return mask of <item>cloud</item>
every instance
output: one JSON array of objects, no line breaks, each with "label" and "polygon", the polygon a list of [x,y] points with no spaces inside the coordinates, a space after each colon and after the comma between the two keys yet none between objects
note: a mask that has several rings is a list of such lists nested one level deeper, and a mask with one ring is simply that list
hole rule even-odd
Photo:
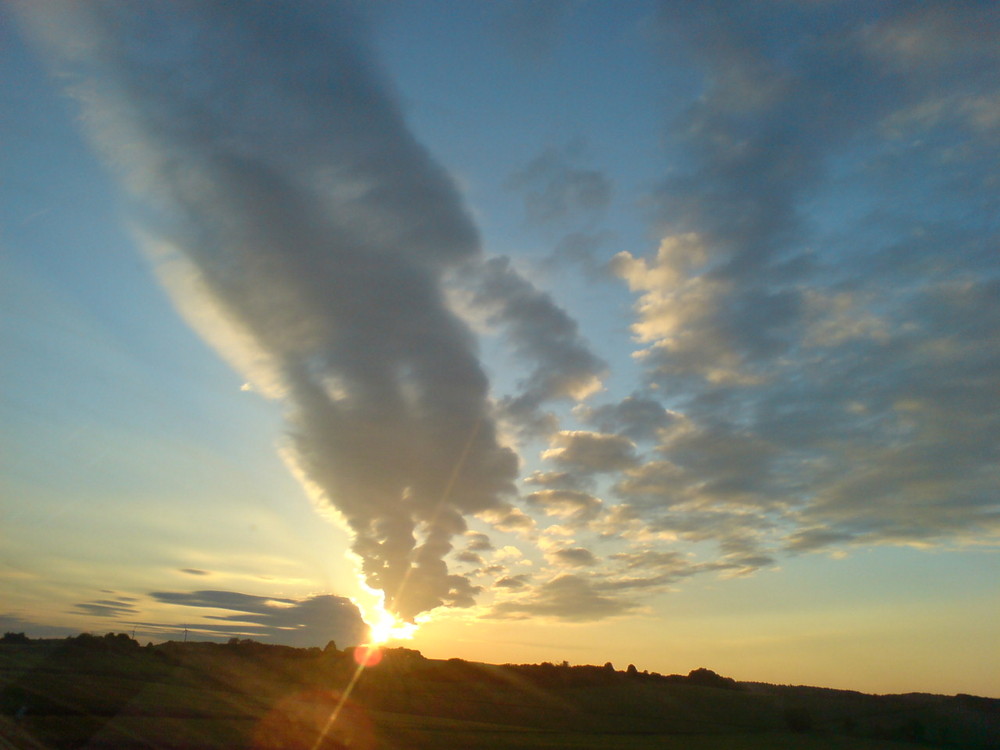
[{"label": "cloud", "polygon": [[[613,490],[651,529],[691,541],[714,540],[733,571],[769,565],[778,550],[800,551],[850,544],[927,544],[997,538],[1000,520],[995,494],[1000,425],[994,406],[1000,379],[1000,264],[995,179],[1000,131],[1000,84],[985,72],[1000,61],[1000,52],[980,42],[1000,28],[1000,17],[987,3],[962,3],[953,15],[938,6],[896,6],[875,17],[866,9],[828,3],[778,20],[773,4],[665,3],[660,5],[664,53],[698,70],[705,85],[699,97],[673,126],[678,165],[656,194],[663,239],[651,259],[620,252],[610,266],[636,295],[634,332],[644,373],[672,418],[643,434],[657,437],[656,459],[624,467]],[[628,422],[605,409],[588,413],[602,431],[636,437]]]},{"label": "cloud", "polygon": [[79,613],[97,617],[118,618],[138,614],[139,610],[133,604],[135,600],[129,596],[110,600],[99,600],[91,602],[73,604],[74,609]]},{"label": "cloud", "polygon": [[589,478],[570,471],[540,471],[536,470],[523,480],[526,485],[536,485],[555,489],[578,490],[587,484]]},{"label": "cloud", "polygon": [[480,554],[467,550],[456,554],[454,559],[459,562],[468,563],[476,565],[482,565],[484,561]]},{"label": "cloud", "polygon": [[488,535],[478,532],[468,532],[466,536],[467,542],[466,549],[475,552],[492,550],[494,548]]},{"label": "cloud", "polygon": [[302,599],[263,597],[228,591],[205,590],[192,592],[154,592],[149,595],[161,603],[193,608],[230,611],[236,614],[222,615],[205,615],[203,619],[189,626],[202,633],[223,636],[243,636],[296,647],[324,646],[333,639],[339,646],[362,644],[367,638],[367,629],[356,606],[347,598],[330,595],[317,595]]},{"label": "cloud", "polygon": [[528,505],[540,509],[547,515],[580,522],[588,521],[596,517],[602,507],[602,500],[588,493],[575,490],[557,489],[547,489],[531,493],[525,498]]},{"label": "cloud", "polygon": [[635,551],[618,553],[611,555],[612,559],[623,563],[627,570],[651,568],[659,569],[664,568],[672,570],[684,568],[688,564],[683,555],[678,552],[646,547]]},{"label": "cloud", "polygon": [[608,404],[592,408],[581,404],[576,411],[582,420],[595,426],[600,432],[620,434],[634,441],[651,441],[657,439],[658,431],[668,426],[674,418],[657,400],[639,393],[635,393],[616,404]]},{"label": "cloud", "polygon": [[529,221],[536,224],[545,224],[579,215],[592,219],[610,204],[613,191],[611,182],[604,174],[596,170],[583,168],[577,165],[584,149],[581,144],[575,143],[562,150],[551,148],[547,149],[510,177],[507,184],[512,189],[523,192],[525,213]]},{"label": "cloud", "polygon": [[471,330],[449,308],[441,287],[444,275],[479,257],[478,236],[451,180],[411,135],[380,71],[366,51],[365,23],[348,4],[275,8],[267,5],[145,3],[140,11],[127,3],[53,3],[25,6],[25,16],[47,35],[71,78],[93,136],[141,205],[141,238],[157,259],[178,305],[260,393],[280,398],[287,407],[289,442],[284,454],[321,504],[333,504],[346,522],[369,586],[386,591],[387,607],[406,618],[441,605],[467,605],[473,586],[446,571],[451,538],[465,531],[464,516],[503,507],[514,491],[518,457],[499,443]]},{"label": "cloud", "polygon": [[546,552],[547,559],[559,566],[568,567],[586,567],[595,565],[597,561],[592,552],[585,548],[579,547],[565,548],[550,550]]},{"label": "cloud", "polygon": [[519,383],[521,392],[504,400],[503,407],[506,416],[533,432],[547,433],[553,431],[552,420],[539,413],[539,408],[546,402],[557,400],[579,401],[598,391],[607,369],[607,364],[593,354],[580,334],[577,323],[545,293],[540,291],[512,266],[508,258],[498,256],[470,269],[469,283],[473,285],[472,303],[487,312],[490,323],[502,327],[515,356],[532,365],[531,373]]},{"label": "cloud", "polygon": [[198,569],[188,568],[184,568],[179,571],[188,575],[197,576],[207,576],[212,574],[208,571]]},{"label": "cloud", "polygon": [[588,474],[620,470],[636,463],[635,446],[629,439],[619,435],[584,431],[563,431],[552,437],[551,447],[543,452],[542,457],[581,473]]},{"label": "cloud", "polygon": [[499,619],[522,619],[528,617],[547,617],[570,622],[588,622],[626,614],[636,609],[635,603],[627,600],[598,593],[587,579],[571,574],[566,574],[557,577],[533,589],[529,594],[518,599],[500,602],[493,607],[488,617]]},{"label": "cloud", "polygon": [[566,265],[575,265],[582,271],[589,281],[607,281],[608,275],[607,261],[598,257],[598,251],[614,240],[614,234],[608,231],[587,232],[583,231],[572,231],[563,236],[555,246],[551,254],[546,260],[546,265],[557,270]]},{"label": "cloud", "polygon": [[500,531],[517,532],[525,534],[534,530],[536,525],[535,521],[518,508],[511,506],[485,512],[479,516]]},{"label": "cloud", "polygon": [[[485,575],[499,578],[492,616],[594,620],[636,611],[631,595],[659,593],[694,575],[740,576],[773,566],[781,555],[857,545],[982,542],[1000,535],[1000,415],[995,404],[1000,381],[1000,196],[995,189],[1000,145],[1000,50],[986,41],[1000,33],[1000,17],[989,3],[892,4],[878,10],[844,3],[809,3],[792,12],[771,2],[661,2],[651,38],[668,61],[690,72],[691,99],[666,132],[666,172],[647,202],[659,241],[649,252],[621,251],[606,268],[633,296],[635,356],[642,380],[595,406],[605,382],[620,389],[571,316],[508,257],[483,259],[475,229],[450,179],[412,136],[368,48],[363,25],[347,4],[276,10],[266,6],[144,4],[55,4],[64,43],[88,121],[139,200],[143,235],[182,307],[260,394],[282,399],[288,414],[287,460],[319,503],[335,507],[350,529],[368,584],[386,590],[390,608],[408,618],[438,606],[470,606]],[[534,229],[565,238],[555,253],[596,269],[594,255],[612,236],[593,225],[614,199],[614,185],[576,143],[543,151],[509,178]],[[476,316],[509,346],[523,371],[511,394],[492,394],[467,320]],[[233,611],[217,628],[270,628],[275,611],[300,608],[298,600],[247,601],[209,592]],[[546,439],[540,465],[527,465],[525,511],[515,506],[520,458],[501,443],[498,421],[528,440]],[[538,28],[550,42],[566,6],[534,4],[513,12],[539,14]],[[495,550],[488,536],[467,531],[470,514],[525,542]],[[511,573],[504,561],[538,565],[541,551],[549,581]],[[111,598],[77,606],[102,617],[131,605]],[[466,576],[448,570],[446,559],[478,567]],[[203,48],[173,44],[199,34]],[[538,531],[542,514],[560,523]]]},{"label": "cloud", "polygon": [[526,574],[521,574],[512,576],[505,576],[497,580],[493,585],[494,587],[514,590],[523,589],[530,581],[530,576]]}]

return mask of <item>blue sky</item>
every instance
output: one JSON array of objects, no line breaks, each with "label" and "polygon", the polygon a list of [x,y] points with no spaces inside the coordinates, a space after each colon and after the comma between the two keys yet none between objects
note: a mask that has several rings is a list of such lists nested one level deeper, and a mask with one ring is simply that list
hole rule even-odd
[{"label": "blue sky", "polygon": [[666,673],[707,666],[734,677],[877,690],[996,693],[997,470],[1000,298],[996,219],[1000,101],[995,43],[999,13],[992,3],[789,3],[548,3],[262,4],[15,3],[3,11],[2,227],[2,476],[4,628],[34,632],[127,630],[162,639],[188,627],[206,637],[248,636],[307,645],[358,639],[370,589],[384,590],[389,611],[420,624],[412,644],[429,655],[499,661],[629,662]]}]

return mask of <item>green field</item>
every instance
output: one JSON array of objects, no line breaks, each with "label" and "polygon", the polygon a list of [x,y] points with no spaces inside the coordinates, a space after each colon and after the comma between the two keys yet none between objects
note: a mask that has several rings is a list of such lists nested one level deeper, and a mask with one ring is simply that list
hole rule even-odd
[{"label": "green field", "polygon": [[935,747],[980,750],[998,746],[998,701],[968,697],[918,696],[869,696],[843,691],[736,684],[709,673],[719,686],[704,685],[692,677],[628,674],[605,668],[544,665],[499,666],[427,659],[407,649],[388,649],[381,664],[358,675],[350,652],[301,650],[243,642],[239,644],[171,643],[146,648],[120,637],[0,646],[0,748],[89,748],[100,750],[139,748],[296,750],[443,748],[629,748],[767,750],[880,750]]}]

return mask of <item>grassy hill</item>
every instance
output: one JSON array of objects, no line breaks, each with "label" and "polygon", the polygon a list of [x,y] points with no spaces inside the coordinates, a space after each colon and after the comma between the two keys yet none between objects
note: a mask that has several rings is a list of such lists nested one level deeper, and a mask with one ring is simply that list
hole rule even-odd
[{"label": "grassy hill", "polygon": [[359,671],[350,649],[295,649],[244,641],[228,644],[172,642],[143,648],[124,635],[0,644],[0,748],[93,748],[99,750],[139,748],[297,750],[441,748],[649,748],[760,750],[888,750],[892,748],[965,748],[977,750],[1000,747],[1000,701],[969,696],[904,695],[874,696],[856,692],[735,682],[702,669],[685,676],[616,671],[611,666],[497,665],[427,659],[412,649],[387,649],[379,665]]}]

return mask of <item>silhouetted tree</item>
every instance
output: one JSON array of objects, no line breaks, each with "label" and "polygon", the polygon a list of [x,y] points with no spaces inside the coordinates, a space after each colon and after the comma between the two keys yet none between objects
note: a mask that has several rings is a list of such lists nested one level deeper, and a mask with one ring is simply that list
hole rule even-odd
[{"label": "silhouetted tree", "polygon": [[702,668],[698,668],[689,673],[686,681],[692,684],[709,687],[728,689],[738,689],[738,684],[732,678],[722,677],[710,669]]},{"label": "silhouetted tree", "polygon": [[638,671],[634,664],[629,664],[626,670],[626,674],[630,676],[636,676],[638,673]]},{"label": "silhouetted tree", "polygon": [[18,644],[22,645],[30,643],[30,639],[22,632],[18,633],[6,632],[0,640],[0,643],[7,644]]}]

